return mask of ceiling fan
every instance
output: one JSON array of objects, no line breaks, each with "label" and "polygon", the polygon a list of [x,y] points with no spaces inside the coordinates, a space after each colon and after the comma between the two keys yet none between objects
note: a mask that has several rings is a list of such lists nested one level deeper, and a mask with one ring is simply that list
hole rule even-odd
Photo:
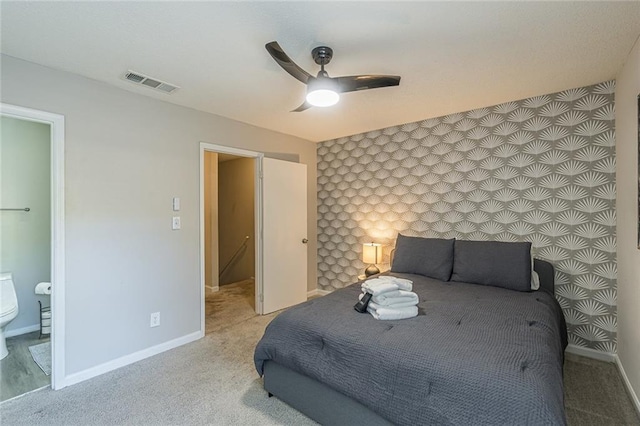
[{"label": "ceiling fan", "polygon": [[313,49],[311,53],[316,64],[320,65],[321,69],[315,78],[291,60],[276,41],[266,43],[265,47],[274,60],[287,72],[296,79],[307,85],[307,93],[305,102],[291,112],[301,112],[313,106],[326,107],[334,105],[339,101],[340,93],[393,86],[398,86],[401,76],[377,75],[363,75],[336,77],[330,77],[324,68],[332,59],[333,53],[331,47],[320,46]]}]

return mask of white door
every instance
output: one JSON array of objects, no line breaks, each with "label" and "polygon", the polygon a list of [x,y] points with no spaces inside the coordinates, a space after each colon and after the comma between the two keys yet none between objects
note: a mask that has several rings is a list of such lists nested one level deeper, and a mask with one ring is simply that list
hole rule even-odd
[{"label": "white door", "polygon": [[262,167],[263,177],[262,181],[263,189],[263,246],[262,313],[267,314],[306,301],[307,297],[307,199],[306,186],[307,182],[306,165],[267,158],[263,158]]}]

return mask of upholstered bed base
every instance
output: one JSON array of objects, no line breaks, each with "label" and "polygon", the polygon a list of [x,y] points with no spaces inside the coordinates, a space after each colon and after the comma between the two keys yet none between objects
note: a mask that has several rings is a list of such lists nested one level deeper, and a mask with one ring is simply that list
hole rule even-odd
[{"label": "upholstered bed base", "polygon": [[281,366],[273,361],[266,361],[264,367],[264,388],[270,395],[274,395],[284,402],[301,412],[322,425],[348,425],[354,423],[371,426],[387,426],[392,424],[355,400],[319,382],[285,367]]}]

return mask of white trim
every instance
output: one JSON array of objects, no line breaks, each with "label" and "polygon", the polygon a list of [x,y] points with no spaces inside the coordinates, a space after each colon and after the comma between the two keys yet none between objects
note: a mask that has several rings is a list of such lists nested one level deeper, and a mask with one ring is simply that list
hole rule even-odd
[{"label": "white trim", "polygon": [[204,211],[204,155],[205,149],[202,142],[200,143],[199,158],[199,207],[200,247],[200,283],[201,305],[201,319],[200,332],[205,333],[205,295],[204,288],[206,284],[205,279],[205,260],[204,256],[205,250],[204,222],[205,224]]},{"label": "white trim", "polygon": [[5,337],[7,338],[21,335],[29,333],[40,330],[40,324],[35,324],[33,325],[32,325],[16,329],[6,330],[5,333]]},{"label": "white trim", "polygon": [[51,246],[51,274],[52,292],[51,299],[52,321],[52,365],[51,388],[60,389],[65,386],[65,294],[65,203],[64,190],[65,184],[64,165],[65,120],[63,115],[2,103],[0,103],[0,114],[20,119],[50,124],[51,152]]},{"label": "white trim", "polygon": [[92,378],[123,367],[136,362],[158,354],[192,342],[204,337],[204,332],[198,331],[149,348],[147,348],[139,351],[107,362],[91,368],[70,375],[65,378],[65,386],[73,385]]},{"label": "white trim", "polygon": [[[204,231],[205,227],[204,208],[204,155],[206,151],[229,154],[256,159],[255,172],[255,198],[254,202],[255,214],[255,296],[256,313],[262,314],[262,303],[259,296],[262,292],[262,185],[260,184],[263,153],[204,142],[200,142],[199,158],[200,160],[200,181],[199,179],[200,195],[199,213],[200,219],[200,278],[201,300],[201,331],[204,336],[205,326],[205,246],[205,238]],[[209,286],[206,288],[213,288]]]},{"label": "white trim", "polygon": [[633,388],[626,373],[624,369],[621,361],[618,355],[615,355],[615,363],[622,377],[628,394],[634,405],[638,415],[640,416],[640,400],[637,394]]},{"label": "white trim", "polygon": [[206,286],[207,289],[211,292],[218,292],[220,288],[219,286]]},{"label": "white trim", "polygon": [[254,215],[256,248],[254,279],[255,281],[255,298],[254,305],[256,308],[256,313],[260,315],[264,314],[264,296],[263,273],[263,252],[264,248],[263,233],[263,207],[264,203],[263,198],[263,166],[264,154],[259,153],[256,159],[255,170],[254,199],[255,217]]},{"label": "white trim", "polygon": [[307,292],[307,298],[309,298],[315,296],[324,296],[331,293],[331,291],[324,290],[320,289],[315,289]]},{"label": "white trim", "polygon": [[615,362],[616,354],[612,353],[605,352],[599,351],[593,349],[581,347],[575,345],[569,344],[566,349],[566,352],[569,353],[586,357],[602,361],[613,363]]}]

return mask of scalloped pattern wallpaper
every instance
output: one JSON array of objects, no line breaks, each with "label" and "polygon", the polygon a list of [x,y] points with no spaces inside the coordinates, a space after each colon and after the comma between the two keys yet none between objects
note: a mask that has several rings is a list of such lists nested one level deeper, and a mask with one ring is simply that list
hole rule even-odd
[{"label": "scalloped pattern wallpaper", "polygon": [[614,92],[615,81],[607,81],[599,84],[402,125],[318,143],[318,280],[321,290],[333,290],[353,283],[366,267],[361,261],[362,243],[373,241],[387,245],[385,262],[398,234],[471,240],[532,241],[534,256],[551,262],[556,267],[556,296],[564,310],[571,344],[607,352],[616,351],[616,253]]}]

